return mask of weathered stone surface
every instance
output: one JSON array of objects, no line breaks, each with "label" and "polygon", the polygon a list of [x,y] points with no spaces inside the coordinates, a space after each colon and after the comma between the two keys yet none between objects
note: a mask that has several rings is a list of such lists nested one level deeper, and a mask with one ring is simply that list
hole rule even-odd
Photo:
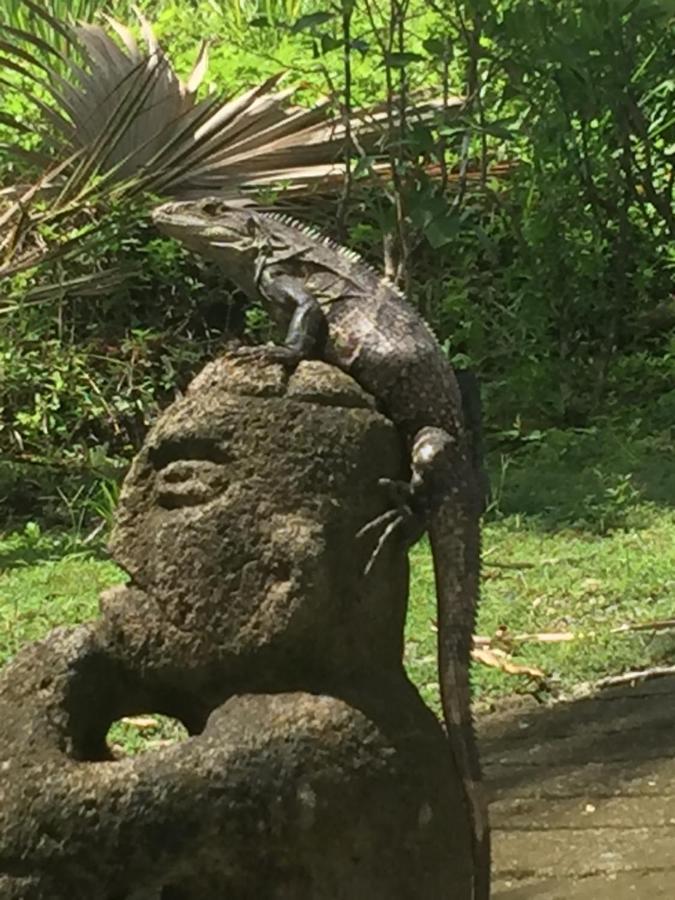
[{"label": "weathered stone surface", "polygon": [[[0,898],[27,900],[209,900],[213,898],[292,900],[463,898],[469,896],[469,839],[459,783],[442,731],[402,672],[402,631],[407,595],[407,559],[402,547],[390,545],[367,580],[361,574],[370,549],[355,540],[357,529],[384,509],[377,478],[404,476],[404,455],[393,427],[348,377],[320,363],[303,363],[293,375],[261,360],[228,357],[209,365],[152,429],[125,482],[111,551],[130,576],[130,584],[103,592],[99,620],[73,629],[59,629],[21,652],[0,674]],[[115,760],[105,742],[109,724],[120,716],[159,711],[183,721],[192,738],[135,758]]]}]

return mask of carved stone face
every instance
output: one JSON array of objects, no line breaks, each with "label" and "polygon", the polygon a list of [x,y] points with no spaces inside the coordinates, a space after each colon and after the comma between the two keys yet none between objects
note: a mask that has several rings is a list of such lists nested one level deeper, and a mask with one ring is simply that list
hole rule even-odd
[{"label": "carved stone face", "polygon": [[[111,549],[132,580],[103,594],[101,618],[74,629],[62,628],[30,647],[0,673],[0,829],[4,859],[20,861],[0,874],[0,897],[200,897],[287,896],[303,900],[350,896],[439,898],[470,895],[470,831],[462,814],[462,789],[440,728],[404,675],[401,662],[407,575],[405,550],[392,543],[366,580],[362,571],[371,550],[355,541],[356,532],[386,506],[376,478],[403,476],[401,444],[393,428],[349,378],[321,364],[304,363],[288,378],[280,367],[222,360],[207,367],[184,397],[169,408],[152,429],[125,482]],[[183,721],[192,738],[132,759],[112,761],[105,738],[112,720],[141,712],[162,712]]]},{"label": "carved stone face", "polygon": [[172,632],[171,643],[185,645],[183,661],[215,656],[236,668],[257,651],[281,657],[296,656],[308,665],[320,666],[336,652],[359,656],[354,642],[364,638],[363,653],[370,653],[362,619],[379,635],[400,618],[406,598],[400,587],[406,554],[398,553],[397,588],[389,577],[362,577],[369,550],[354,540],[360,526],[380,512],[386,499],[377,492],[377,477],[399,474],[400,448],[390,425],[372,410],[371,400],[347,377],[318,363],[304,363],[290,381],[280,366],[239,366],[231,360],[221,360],[206,369],[187,393],[166,412],[151,431],[125,482],[112,547],[115,558],[130,573],[133,585],[151,596],[157,614]]}]

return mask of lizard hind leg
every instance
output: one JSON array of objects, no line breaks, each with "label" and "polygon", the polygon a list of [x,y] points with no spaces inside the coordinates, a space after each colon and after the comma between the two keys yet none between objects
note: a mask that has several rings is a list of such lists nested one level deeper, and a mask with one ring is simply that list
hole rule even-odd
[{"label": "lizard hind leg", "polygon": [[445,493],[442,489],[448,469],[446,457],[452,446],[452,438],[442,429],[427,427],[417,433],[413,442],[411,463],[412,475],[410,482],[387,479],[379,479],[379,485],[387,490],[393,505],[382,514],[369,522],[356,533],[359,539],[382,527],[382,531],[363,572],[367,576],[389,540],[396,535],[402,535],[406,549],[418,541],[427,529],[430,518],[437,504],[442,500]]},{"label": "lizard hind leg", "polygon": [[420,514],[428,520],[452,490],[453,463],[457,454],[456,439],[446,431],[440,428],[428,426],[421,429],[415,434],[412,445],[411,458],[412,475],[410,485],[414,499],[414,503]]}]

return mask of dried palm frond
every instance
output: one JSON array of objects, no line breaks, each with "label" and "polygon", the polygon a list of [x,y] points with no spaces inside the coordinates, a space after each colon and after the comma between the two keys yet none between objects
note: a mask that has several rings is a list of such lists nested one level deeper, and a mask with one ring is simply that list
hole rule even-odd
[{"label": "dried palm frond", "polygon": [[[105,15],[110,32],[95,24],[66,25],[30,0],[21,0],[34,16],[60,36],[60,47],[50,44],[43,36],[10,26],[0,26],[0,65],[18,78],[42,116],[34,127],[42,139],[40,148],[20,151],[42,166],[43,173],[34,184],[15,189],[14,197],[0,217],[4,230],[0,239],[0,276],[32,266],[40,255],[30,234],[35,225],[64,215],[100,198],[150,194],[174,198],[206,193],[232,198],[250,189],[283,185],[285,189],[304,190],[318,183],[332,184],[344,174],[343,160],[347,125],[327,98],[309,110],[287,105],[294,87],[280,88],[281,72],[245,92],[225,99],[214,94],[198,100],[197,92],[208,67],[207,43],[200,46],[192,71],[184,82],[178,77],[146,18],[135,9],[145,47],[141,48],[128,27]],[[393,125],[384,105],[353,113],[348,131],[374,171],[385,169],[386,131]],[[419,97],[407,115],[423,120],[438,115],[439,103]],[[458,96],[443,105],[444,110],[460,108],[464,102]],[[4,122],[25,130],[25,125],[5,115]]]},{"label": "dried palm frond", "polygon": [[[6,52],[0,62],[52,96],[51,106],[32,93],[48,127],[51,161],[82,151],[64,196],[73,196],[93,173],[112,182],[135,178],[135,189],[151,190],[173,196],[203,188],[226,195],[236,194],[250,182],[267,185],[278,180],[310,182],[323,177],[332,165],[340,170],[346,127],[327,99],[308,110],[285,105],[295,88],[276,89],[284,73],[278,73],[242,94],[226,100],[212,96],[199,100],[195,96],[207,70],[208,52],[206,42],[201,45],[191,74],[181,82],[144,15],[136,10],[146,48],[140,49],[130,29],[106,15],[105,19],[122,46],[99,25],[66,26],[28,0],[24,3],[68,38],[70,51],[66,56],[30,32],[4,26],[6,39],[0,46]],[[384,107],[355,112],[350,128],[362,147],[370,151],[381,137],[387,116]],[[420,101],[415,111],[420,118],[437,110],[437,103]],[[67,77],[46,61],[56,56]],[[451,98],[450,107],[461,107],[461,98]]]}]

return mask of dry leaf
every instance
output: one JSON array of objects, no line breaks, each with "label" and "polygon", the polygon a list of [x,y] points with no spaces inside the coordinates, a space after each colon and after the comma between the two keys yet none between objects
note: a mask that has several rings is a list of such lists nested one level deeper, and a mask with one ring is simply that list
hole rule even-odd
[{"label": "dry leaf", "polygon": [[634,682],[643,681],[658,677],[665,677],[675,675],[675,666],[658,666],[648,669],[626,672],[620,675],[604,677],[597,681],[595,686],[600,688],[630,684]]},{"label": "dry leaf", "polygon": [[150,716],[134,716],[130,717],[124,717],[120,720],[126,725],[129,725],[141,730],[151,729],[155,729],[159,727],[159,724],[158,720]]},{"label": "dry leaf", "polygon": [[472,651],[472,658],[476,661],[490,667],[496,668],[508,674],[517,675],[525,675],[539,680],[543,680],[547,677],[542,670],[535,667],[514,663],[506,653],[497,649],[477,648]]},{"label": "dry leaf", "polygon": [[618,634],[642,631],[661,631],[675,629],[675,618],[660,620],[653,620],[645,622],[631,623],[625,623],[603,632],[593,631],[578,633],[566,631],[534,633],[510,634],[505,626],[500,626],[493,637],[475,635],[473,641],[474,647],[493,647],[494,643],[510,645],[532,642],[543,643],[559,643],[592,638],[600,634]]}]

